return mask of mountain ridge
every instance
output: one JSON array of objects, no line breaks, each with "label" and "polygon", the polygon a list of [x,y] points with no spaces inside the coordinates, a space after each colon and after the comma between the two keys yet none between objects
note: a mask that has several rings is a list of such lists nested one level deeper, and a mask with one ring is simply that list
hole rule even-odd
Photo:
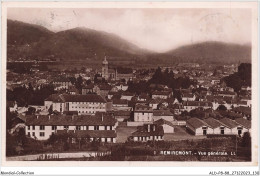
[{"label": "mountain ridge", "polygon": [[115,34],[84,27],[79,27],[57,32],[53,32],[42,26],[17,21],[9,20],[7,22],[7,42],[8,46],[7,50],[8,58],[15,60],[22,57],[30,59],[39,58],[43,58],[51,56],[65,60],[69,60],[74,61],[89,58],[93,60],[99,59],[103,59],[104,55],[115,57],[124,58],[135,59],[139,62],[144,62],[156,64],[178,62],[228,62],[251,62],[251,46],[221,42],[207,41],[183,46],[161,53],[154,52],[146,49],[141,48],[130,42]]}]

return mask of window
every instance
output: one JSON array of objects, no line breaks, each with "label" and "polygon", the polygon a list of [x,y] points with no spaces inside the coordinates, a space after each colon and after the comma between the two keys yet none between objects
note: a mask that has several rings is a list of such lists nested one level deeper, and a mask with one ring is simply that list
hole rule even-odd
[{"label": "window", "polygon": [[40,130],[45,130],[45,126],[41,125],[40,128]]},{"label": "window", "polygon": [[28,136],[30,136],[30,132],[28,132]]},{"label": "window", "polygon": [[99,130],[99,126],[94,126],[94,130]]},{"label": "window", "polygon": [[52,126],[52,130],[57,130],[57,126]]},{"label": "window", "polygon": [[107,130],[107,126],[103,127],[106,129],[104,130]]},{"label": "window", "polygon": [[28,130],[30,130],[30,126],[28,126]]},{"label": "window", "polygon": [[36,137],[35,136],[35,132],[32,132],[32,136]]},{"label": "window", "polygon": [[64,130],[68,130],[69,128],[70,127],[65,125],[64,128]]},{"label": "window", "polygon": [[86,126],[86,130],[89,130],[89,126]]},{"label": "window", "polygon": [[32,130],[35,130],[35,126],[32,126]]},{"label": "window", "polygon": [[40,132],[40,136],[43,137],[45,136],[45,133],[44,132]]},{"label": "window", "polygon": [[76,126],[76,130],[81,130],[81,126]]}]

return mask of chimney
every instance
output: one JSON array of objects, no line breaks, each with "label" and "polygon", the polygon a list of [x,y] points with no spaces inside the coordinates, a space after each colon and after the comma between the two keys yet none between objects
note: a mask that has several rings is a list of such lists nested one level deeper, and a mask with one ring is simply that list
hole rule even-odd
[{"label": "chimney", "polygon": [[71,116],[72,120],[74,120],[74,115]]},{"label": "chimney", "polygon": [[150,131],[150,124],[147,125],[148,131],[149,133]]},{"label": "chimney", "polygon": [[103,113],[102,114],[101,121],[103,121],[104,120]]},{"label": "chimney", "polygon": [[153,125],[153,131],[155,131],[156,127],[157,126]]},{"label": "chimney", "polygon": [[38,120],[38,115],[36,117]]},{"label": "chimney", "polygon": [[50,119],[50,114],[48,117],[49,121]]}]

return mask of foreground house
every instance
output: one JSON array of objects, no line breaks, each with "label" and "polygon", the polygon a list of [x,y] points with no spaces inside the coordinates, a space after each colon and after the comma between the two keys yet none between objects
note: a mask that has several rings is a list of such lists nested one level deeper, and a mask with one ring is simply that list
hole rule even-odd
[{"label": "foreground house", "polygon": [[138,130],[132,133],[131,137],[133,141],[139,141],[143,142],[150,141],[158,141],[163,140],[164,132],[163,127],[155,124],[144,124],[146,125],[140,126],[139,125]]},{"label": "foreground house", "polygon": [[75,130],[57,130],[57,134],[68,134],[70,137],[72,141],[72,143],[76,143],[76,139],[88,141],[98,141],[102,142],[115,143],[116,141],[117,134],[116,133],[114,130],[105,130],[107,131],[99,130],[87,130],[83,131]]},{"label": "foreground house", "polygon": [[[103,140],[107,140],[102,138],[107,138],[106,133],[114,133],[117,125],[117,121],[112,116],[107,114],[98,113],[95,115],[88,115],[74,116],[56,115],[38,116],[34,115],[30,116],[27,116],[25,124],[27,129],[25,131],[28,136],[35,138],[39,140],[47,140],[51,135],[56,133],[59,131],[86,131],[80,133],[97,135],[94,137]],[[110,141],[114,142],[116,141],[115,137]],[[98,132],[100,131],[106,131],[104,132]]]},{"label": "foreground house", "polygon": [[210,117],[210,118],[205,119],[204,122],[205,122],[210,126],[212,127],[213,131],[212,135],[213,134],[229,134],[230,132],[230,128],[219,121],[215,119]]},{"label": "foreground house", "polygon": [[219,120],[217,120],[213,118],[208,118],[203,120],[196,118],[190,118],[192,119],[187,120],[186,126],[188,130],[192,132],[195,135],[204,135],[211,134],[230,135],[237,135],[241,136],[246,132],[250,132],[251,130],[251,121],[241,118],[235,119],[237,120],[232,120],[228,118],[223,118]]},{"label": "foreground house", "polygon": [[166,120],[162,119],[160,119],[154,122],[154,124],[156,124],[158,126],[162,126],[163,128],[164,133],[174,133],[174,125],[170,122]]},{"label": "foreground house", "polygon": [[[244,132],[248,132],[250,131],[249,126],[245,127],[243,127],[245,126],[238,123],[234,120],[232,120],[228,118],[222,118],[224,119],[220,119],[220,122],[229,127],[230,129],[230,134],[239,135],[239,136],[243,135]],[[243,123],[242,120],[238,120],[238,122]]]},{"label": "foreground house", "polygon": [[190,118],[186,123],[186,127],[192,134],[197,135],[203,135],[212,134],[213,132],[213,131],[212,127],[207,124],[207,123],[200,119],[196,118]]}]

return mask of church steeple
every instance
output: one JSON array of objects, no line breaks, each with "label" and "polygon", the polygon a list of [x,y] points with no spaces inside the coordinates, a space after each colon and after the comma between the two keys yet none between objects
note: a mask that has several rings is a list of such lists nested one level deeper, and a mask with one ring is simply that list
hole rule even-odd
[{"label": "church steeple", "polygon": [[108,60],[107,62],[106,55],[103,62],[103,65],[108,65]]},{"label": "church steeple", "polygon": [[108,72],[108,62],[106,58],[106,55],[102,63],[102,76],[103,78],[108,79],[108,75],[109,77]]}]

